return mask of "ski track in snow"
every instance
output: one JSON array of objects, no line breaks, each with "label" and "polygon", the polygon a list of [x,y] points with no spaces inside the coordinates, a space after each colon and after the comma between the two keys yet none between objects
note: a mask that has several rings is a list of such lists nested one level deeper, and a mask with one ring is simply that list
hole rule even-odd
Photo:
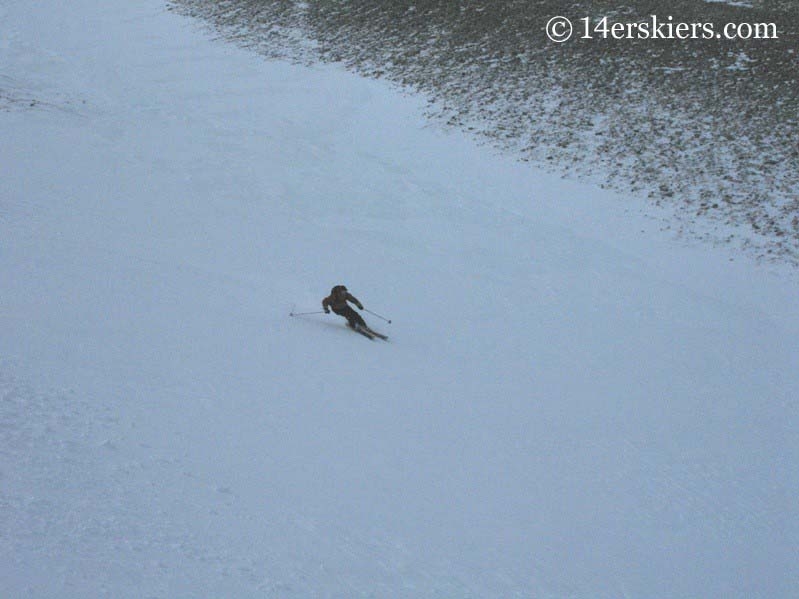
[{"label": "ski track in snow", "polygon": [[[787,267],[757,265],[721,249],[678,245],[650,221],[625,212],[615,195],[538,173],[422,122],[422,102],[330,67],[305,68],[269,62],[207,38],[156,2],[103,4],[80,0],[73,3],[5,4],[0,10],[0,468],[0,595],[10,597],[791,597],[799,593],[797,491],[799,366],[796,273]],[[391,343],[369,343],[331,316],[287,318],[291,308],[315,310],[332,285],[344,281],[366,306],[391,315],[391,326],[367,315],[368,323],[391,336]]]}]

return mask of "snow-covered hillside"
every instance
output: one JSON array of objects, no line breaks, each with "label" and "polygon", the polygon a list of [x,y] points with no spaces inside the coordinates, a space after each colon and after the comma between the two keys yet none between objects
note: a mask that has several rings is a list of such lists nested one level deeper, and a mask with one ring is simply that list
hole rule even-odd
[{"label": "snow-covered hillside", "polygon": [[[799,594],[799,471],[797,275],[787,267],[759,266],[726,250],[685,246],[652,220],[629,210],[637,201],[548,176],[424,123],[421,101],[331,67],[304,68],[262,59],[210,38],[157,2],[43,1],[0,5],[0,597],[791,597]],[[289,311],[314,311],[336,283],[344,283],[370,309],[392,319],[391,325],[367,313],[369,324],[391,335],[389,343],[365,340],[332,314],[290,318]]]},{"label": "snow-covered hillside", "polygon": [[[213,27],[213,34],[274,59],[340,63],[361,75],[386,79],[431,99],[427,114],[441,125],[463,130],[540,168],[636,196],[671,211],[670,224],[686,235],[739,247],[765,259],[799,264],[799,84],[799,61],[795,52],[799,31],[799,6],[796,2],[757,0],[754,6],[739,2],[596,2],[592,0],[521,0],[450,2],[421,0],[411,3],[388,0],[339,0],[335,2],[307,2],[295,0],[170,0],[170,6]],[[768,39],[705,40],[606,39],[601,24],[650,23],[656,18],[662,22],[705,23],[721,29],[723,23],[769,23],[775,34]],[[566,43],[553,43],[545,33],[545,23],[556,14],[572,20],[575,35]],[[580,22],[594,33],[576,35]]]}]

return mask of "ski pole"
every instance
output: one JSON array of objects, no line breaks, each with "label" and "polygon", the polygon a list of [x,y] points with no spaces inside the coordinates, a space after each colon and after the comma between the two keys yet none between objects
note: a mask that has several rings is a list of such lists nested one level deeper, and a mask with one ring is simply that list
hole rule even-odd
[{"label": "ski pole", "polygon": [[314,311],[310,312],[304,312],[300,313],[290,312],[290,316],[294,317],[295,316],[311,315],[324,313],[324,311]]},{"label": "ski pole", "polygon": [[366,309],[363,310],[385,321],[390,324],[392,321],[370,310]]}]

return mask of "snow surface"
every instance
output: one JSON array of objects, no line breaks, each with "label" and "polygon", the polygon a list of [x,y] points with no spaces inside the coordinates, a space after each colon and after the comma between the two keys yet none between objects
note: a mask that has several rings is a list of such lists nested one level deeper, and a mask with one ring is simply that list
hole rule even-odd
[{"label": "snow surface", "polygon": [[[724,249],[684,245],[649,218],[628,211],[632,199],[558,179],[424,124],[421,101],[332,67],[307,68],[269,61],[209,38],[196,23],[169,13],[157,0],[0,3],[0,597],[799,597],[799,421],[799,319],[795,308],[799,279],[789,267],[757,265]],[[390,325],[366,313],[369,324],[391,335],[388,344],[353,335],[336,316],[288,317],[289,311],[319,310],[321,297],[343,282],[367,307],[394,320]]]}]

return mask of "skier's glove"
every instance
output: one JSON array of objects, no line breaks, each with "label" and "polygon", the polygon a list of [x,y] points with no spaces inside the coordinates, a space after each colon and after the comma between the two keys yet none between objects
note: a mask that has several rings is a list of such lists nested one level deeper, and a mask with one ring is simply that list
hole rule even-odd
[{"label": "skier's glove", "polygon": [[330,312],[330,310],[326,308],[325,308],[324,312],[327,314],[331,313]]}]

